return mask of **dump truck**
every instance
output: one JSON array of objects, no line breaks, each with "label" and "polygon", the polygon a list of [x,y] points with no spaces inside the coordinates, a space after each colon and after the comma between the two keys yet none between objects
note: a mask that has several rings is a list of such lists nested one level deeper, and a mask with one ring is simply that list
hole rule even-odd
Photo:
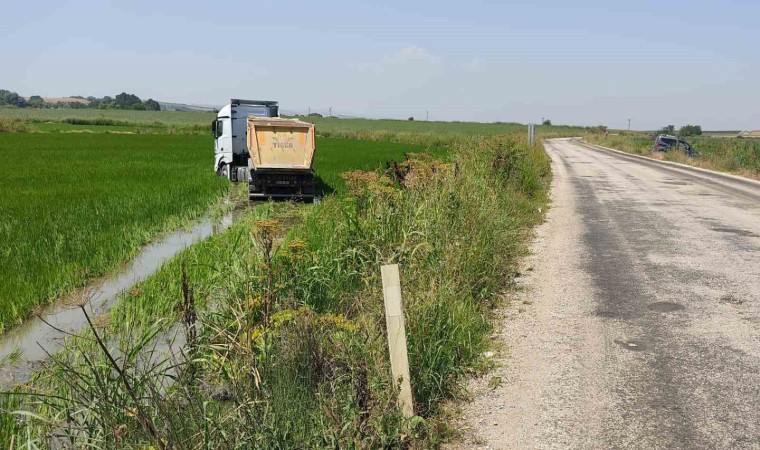
[{"label": "dump truck", "polygon": [[311,201],[315,196],[315,182],[312,162],[315,150],[315,130],[313,124],[295,119],[279,118],[278,102],[232,99],[229,105],[222,108],[211,126],[215,142],[215,156],[214,169],[216,173],[229,179],[233,182],[248,182],[249,199],[293,199]]}]

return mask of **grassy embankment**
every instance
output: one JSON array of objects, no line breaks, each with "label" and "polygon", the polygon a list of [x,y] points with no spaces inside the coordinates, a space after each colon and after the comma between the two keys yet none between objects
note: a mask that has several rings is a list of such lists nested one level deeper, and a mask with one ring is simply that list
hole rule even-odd
[{"label": "grassy embankment", "polygon": [[[76,347],[60,356],[32,385],[37,391],[58,397],[6,398],[15,408],[37,410],[56,425],[32,417],[20,422],[4,422],[17,436],[43,436],[51,430],[68,435],[73,446],[138,448],[341,447],[369,448],[433,445],[443,436],[436,419],[441,403],[460,394],[462,376],[481,363],[481,354],[487,347],[490,304],[513,276],[516,259],[523,252],[528,231],[540,218],[549,176],[548,160],[540,147],[526,148],[521,137],[451,138],[450,164],[439,164],[422,157],[407,164],[403,180],[378,172],[347,175],[351,194],[332,196],[312,208],[293,211],[285,206],[258,208],[226,232],[189,249],[132,292],[113,312],[99,331],[110,345],[122,345],[117,363],[126,369],[116,372],[91,340],[70,341]],[[418,417],[405,421],[396,408],[394,380],[390,380],[378,266],[392,261],[401,265],[414,396]],[[166,388],[165,365],[135,363],[156,328],[165,329],[178,318],[199,334],[184,348],[191,361],[177,369],[177,382]],[[300,224],[286,230],[284,224],[292,214],[303,216]],[[418,142],[425,138],[398,135],[394,139]]]},{"label": "grassy embankment", "polygon": [[689,143],[701,153],[701,157],[691,158],[687,157],[682,151],[670,151],[666,153],[653,152],[653,136],[643,133],[623,133],[606,137],[600,134],[586,134],[586,140],[593,143],[627,152],[691,165],[708,169],[732,173],[760,180],[760,140],[705,136],[685,138]]}]

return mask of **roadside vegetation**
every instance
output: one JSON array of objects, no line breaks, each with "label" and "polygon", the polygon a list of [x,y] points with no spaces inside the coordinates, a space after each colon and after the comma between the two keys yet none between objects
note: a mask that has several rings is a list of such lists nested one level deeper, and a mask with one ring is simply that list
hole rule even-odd
[{"label": "roadside vegetation", "polygon": [[687,164],[708,169],[732,173],[751,178],[760,179],[760,140],[731,137],[715,137],[703,135],[697,135],[686,138],[691,145],[702,154],[698,157],[690,158],[682,151],[674,149],[665,153],[653,151],[654,141],[654,135],[643,133],[621,132],[617,134],[612,133],[607,136],[598,133],[585,135],[585,139],[589,142],[635,154]]},{"label": "roadside vegetation", "polygon": [[[343,187],[314,207],[297,208],[285,203],[263,204],[248,212],[228,230],[185,251],[124,297],[109,315],[68,343],[68,349],[52,359],[31,383],[12,395],[2,395],[6,413],[0,421],[0,447],[11,442],[61,448],[384,448],[436,446],[448,433],[440,416],[442,403],[460,396],[465,375],[482,367],[490,330],[490,308],[513,277],[531,227],[540,221],[550,175],[548,158],[539,146],[527,147],[522,136],[450,137],[444,152],[437,137],[400,133],[386,137],[406,149],[429,149],[431,154],[396,155],[398,163],[383,171],[355,155],[356,143],[338,139],[335,154],[371,170],[363,171],[333,163],[322,171],[342,172]],[[405,420],[396,405],[396,382],[390,378],[379,268],[384,263],[400,264],[416,416]],[[183,352],[179,359],[150,357],[157,336],[177,331]],[[330,159],[322,138],[317,161]],[[360,145],[388,145],[387,139]]]}]

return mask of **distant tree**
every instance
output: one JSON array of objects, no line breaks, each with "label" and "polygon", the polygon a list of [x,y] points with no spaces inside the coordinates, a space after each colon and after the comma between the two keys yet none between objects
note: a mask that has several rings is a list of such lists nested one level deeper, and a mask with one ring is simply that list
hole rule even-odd
[{"label": "distant tree", "polygon": [[140,107],[137,105],[142,105],[142,100],[134,94],[127,94],[125,91],[115,97],[114,102],[117,108],[122,109],[136,109]]},{"label": "distant tree", "polygon": [[20,96],[15,92],[4,90],[0,90],[0,105],[11,105],[24,108],[23,107],[27,106],[27,102]]},{"label": "distant tree", "polygon": [[100,99],[96,99],[92,102],[91,103],[91,107],[95,108],[104,109],[114,108],[113,98],[109,96],[104,96],[104,97]]},{"label": "distant tree", "polygon": [[545,119],[544,121],[543,119],[542,125],[546,126],[550,126],[552,125],[551,120],[547,119]]},{"label": "distant tree", "polygon": [[702,135],[702,130],[700,125],[685,125],[680,128],[679,133],[680,136],[697,136]]},{"label": "distant tree", "polygon": [[161,108],[160,104],[156,101],[152,99],[148,99],[143,102],[144,109],[152,111],[159,111],[162,109]]},{"label": "distant tree", "polygon": [[406,120],[410,121],[414,121],[414,117],[410,117]]},{"label": "distant tree", "polygon": [[44,99],[41,96],[37,95],[33,95],[28,99],[27,103],[29,107],[38,108],[42,108],[46,107]]},{"label": "distant tree", "polygon": [[675,134],[675,126],[673,125],[668,125],[664,127],[657,131],[657,134],[671,134],[669,135]]},{"label": "distant tree", "polygon": [[308,114],[308,117],[319,117],[319,118],[323,117],[323,115],[319,113],[313,112]]}]

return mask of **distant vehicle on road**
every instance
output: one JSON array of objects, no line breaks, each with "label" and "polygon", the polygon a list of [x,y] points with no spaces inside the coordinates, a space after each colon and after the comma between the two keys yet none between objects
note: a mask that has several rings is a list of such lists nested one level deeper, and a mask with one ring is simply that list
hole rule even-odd
[{"label": "distant vehicle on road", "polygon": [[654,145],[654,151],[659,152],[666,152],[672,148],[678,149],[680,147],[690,157],[700,156],[700,153],[684,140],[676,136],[661,134],[656,137]]}]

